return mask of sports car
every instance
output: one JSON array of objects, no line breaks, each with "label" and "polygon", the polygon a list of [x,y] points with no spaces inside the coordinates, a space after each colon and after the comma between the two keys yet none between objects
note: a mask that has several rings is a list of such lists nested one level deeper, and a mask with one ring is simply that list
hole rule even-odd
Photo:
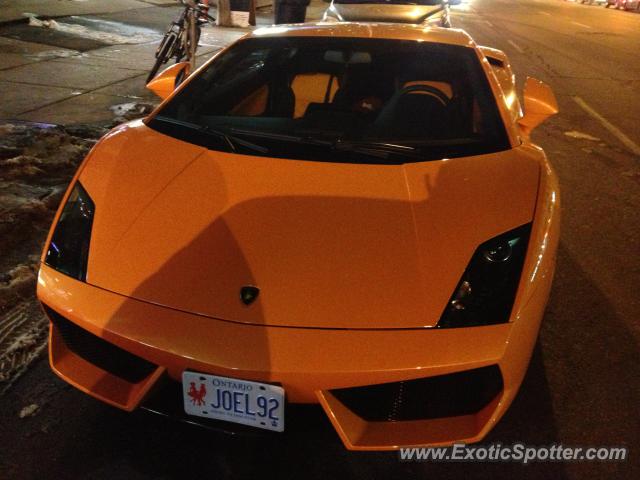
[{"label": "sports car", "polygon": [[375,22],[394,23],[406,23],[451,27],[449,5],[459,5],[462,0],[332,0],[329,6],[324,13],[323,21]]},{"label": "sports car", "polygon": [[52,370],[74,387],[127,412],[142,407],[181,412],[185,419],[232,431],[236,428],[276,435],[300,425],[308,408],[323,412],[348,450],[381,450],[480,441],[511,405],[527,370],[551,286],[559,234],[559,193],[557,179],[542,149],[531,142],[530,131],[558,110],[554,95],[546,84],[528,77],[524,85],[523,114],[508,59],[500,50],[479,46],[462,30],[386,24],[319,23],[258,29],[221,51],[174,89],[188,64],[172,65],[148,86],[166,99],[146,118],[118,126],[96,144],[73,178],[56,215],[42,255],[36,292],[50,321],[49,353]]}]

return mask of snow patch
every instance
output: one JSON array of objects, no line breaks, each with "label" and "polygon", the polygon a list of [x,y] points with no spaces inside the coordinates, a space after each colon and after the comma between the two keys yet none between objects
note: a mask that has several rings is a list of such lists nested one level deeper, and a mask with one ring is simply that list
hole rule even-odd
[{"label": "snow patch", "polygon": [[38,19],[36,16],[29,16],[29,20],[28,22],[29,26],[39,27],[46,28],[50,28],[54,29],[58,28],[58,24],[55,20],[51,19],[43,20]]},{"label": "snow patch", "polygon": [[19,418],[25,418],[34,416],[39,408],[40,407],[36,404],[30,404],[30,405],[23,407],[19,413]]},{"label": "snow patch", "polygon": [[158,34],[153,34],[143,33],[139,31],[132,32],[132,35],[123,35],[113,32],[102,31],[89,28],[83,25],[60,22],[52,19],[46,19],[42,20],[33,15],[30,15],[28,24],[33,27],[46,28],[59,31],[68,34],[85,38],[110,44],[138,44],[157,40]]},{"label": "snow patch", "polygon": [[136,102],[129,102],[127,103],[119,104],[109,107],[116,117],[115,120],[122,122],[135,119],[146,115],[152,111],[154,107],[152,104]]},{"label": "snow patch", "polygon": [[31,288],[35,283],[36,277],[37,265],[34,263],[29,265],[25,264],[21,264],[5,273],[0,274],[0,306],[3,306],[3,298],[17,293],[18,295],[23,290]]},{"label": "snow patch", "polygon": [[40,52],[26,55],[27,57],[31,57],[41,59],[65,58],[79,56],[82,54],[78,51],[69,49],[58,49],[56,50],[47,50]]},{"label": "snow patch", "polygon": [[25,332],[20,335],[14,339],[12,343],[8,346],[5,352],[5,355],[9,355],[19,350],[31,347],[38,343],[38,334],[35,332]]}]

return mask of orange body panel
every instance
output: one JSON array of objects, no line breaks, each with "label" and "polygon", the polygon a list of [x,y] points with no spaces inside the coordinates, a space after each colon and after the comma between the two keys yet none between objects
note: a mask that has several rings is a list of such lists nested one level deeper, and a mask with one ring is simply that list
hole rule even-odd
[{"label": "orange body panel", "polygon": [[[96,209],[87,282],[114,292],[190,312],[240,322],[271,325],[339,328],[400,328],[434,326],[477,244],[532,219],[540,166],[533,157],[517,149],[492,155],[389,166],[301,162],[214,152],[163,136],[139,123],[115,132],[96,158],[85,167],[79,178],[98,206],[109,201],[110,209]],[[250,310],[237,300],[237,285],[260,285],[264,292]],[[130,176],[141,179],[131,188]]]},{"label": "orange body panel", "polygon": [[[499,82],[485,61],[485,67],[512,141],[512,149],[491,155],[396,165],[361,165],[275,159],[214,152],[157,133],[139,121],[116,128],[94,148],[76,175],[96,204],[86,282],[77,281],[43,264],[38,277],[38,297],[43,303],[83,329],[158,366],[135,385],[122,380],[77,356],[65,346],[55,325],[51,329],[50,363],[57,374],[83,391],[127,411],[139,406],[162,376],[179,381],[184,369],[282,385],[290,402],[320,403],[348,449],[371,450],[480,441],[502,416],[517,393],[533,350],[552,280],[559,234],[559,196],[557,179],[541,149],[520,138]],[[505,384],[501,393],[477,413],[457,417],[395,422],[366,421],[347,409],[329,390],[443,375],[497,364]],[[528,222],[533,222],[526,259],[509,323],[453,329],[433,329],[477,246],[488,239]],[[473,45],[464,32],[410,27],[341,24],[337,26],[307,26],[254,31],[253,35],[344,35],[418,39]],[[238,299],[238,285],[258,284],[263,290],[256,303],[247,308]]]}]

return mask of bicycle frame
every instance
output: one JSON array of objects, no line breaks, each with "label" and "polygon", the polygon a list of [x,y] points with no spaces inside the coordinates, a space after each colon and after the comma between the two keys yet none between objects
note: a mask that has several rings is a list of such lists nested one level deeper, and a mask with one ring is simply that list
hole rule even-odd
[{"label": "bicycle frame", "polygon": [[[191,0],[180,0],[185,7],[178,18],[178,19],[172,22],[159,45],[155,53],[156,61],[147,79],[147,82],[154,78],[160,66],[168,62],[171,58],[175,58],[176,64],[186,58],[190,65],[190,71],[195,70],[196,62],[196,52],[200,35],[200,28],[198,20],[202,15],[202,5]],[[206,15],[210,21],[216,21],[213,17]]]}]

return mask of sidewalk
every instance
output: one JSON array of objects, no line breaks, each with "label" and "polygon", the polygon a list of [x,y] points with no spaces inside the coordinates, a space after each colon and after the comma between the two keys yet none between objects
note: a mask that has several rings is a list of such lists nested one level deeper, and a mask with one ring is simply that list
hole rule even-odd
[{"label": "sidewalk", "polygon": [[[180,7],[176,0],[87,0],[83,1],[63,0],[0,0],[0,91],[4,92],[3,100],[0,104],[0,120],[20,120],[59,124],[95,123],[112,121],[115,115],[111,107],[130,102],[155,103],[159,100],[144,88],[146,76],[154,60],[154,53],[168,23],[177,16]],[[199,50],[200,63],[215,52],[247,33],[249,29],[208,26],[203,29]],[[26,13],[55,18],[61,28],[55,29],[31,26],[24,22]],[[308,10],[308,21],[318,20],[327,4],[319,0],[314,0]],[[258,10],[257,21],[259,26],[271,24],[273,16],[271,7]]]},{"label": "sidewalk", "polygon": [[175,5],[177,0],[84,0],[80,1],[76,0],[0,0],[0,24],[23,19],[25,12],[53,17],[75,15],[104,14],[157,6]]}]

